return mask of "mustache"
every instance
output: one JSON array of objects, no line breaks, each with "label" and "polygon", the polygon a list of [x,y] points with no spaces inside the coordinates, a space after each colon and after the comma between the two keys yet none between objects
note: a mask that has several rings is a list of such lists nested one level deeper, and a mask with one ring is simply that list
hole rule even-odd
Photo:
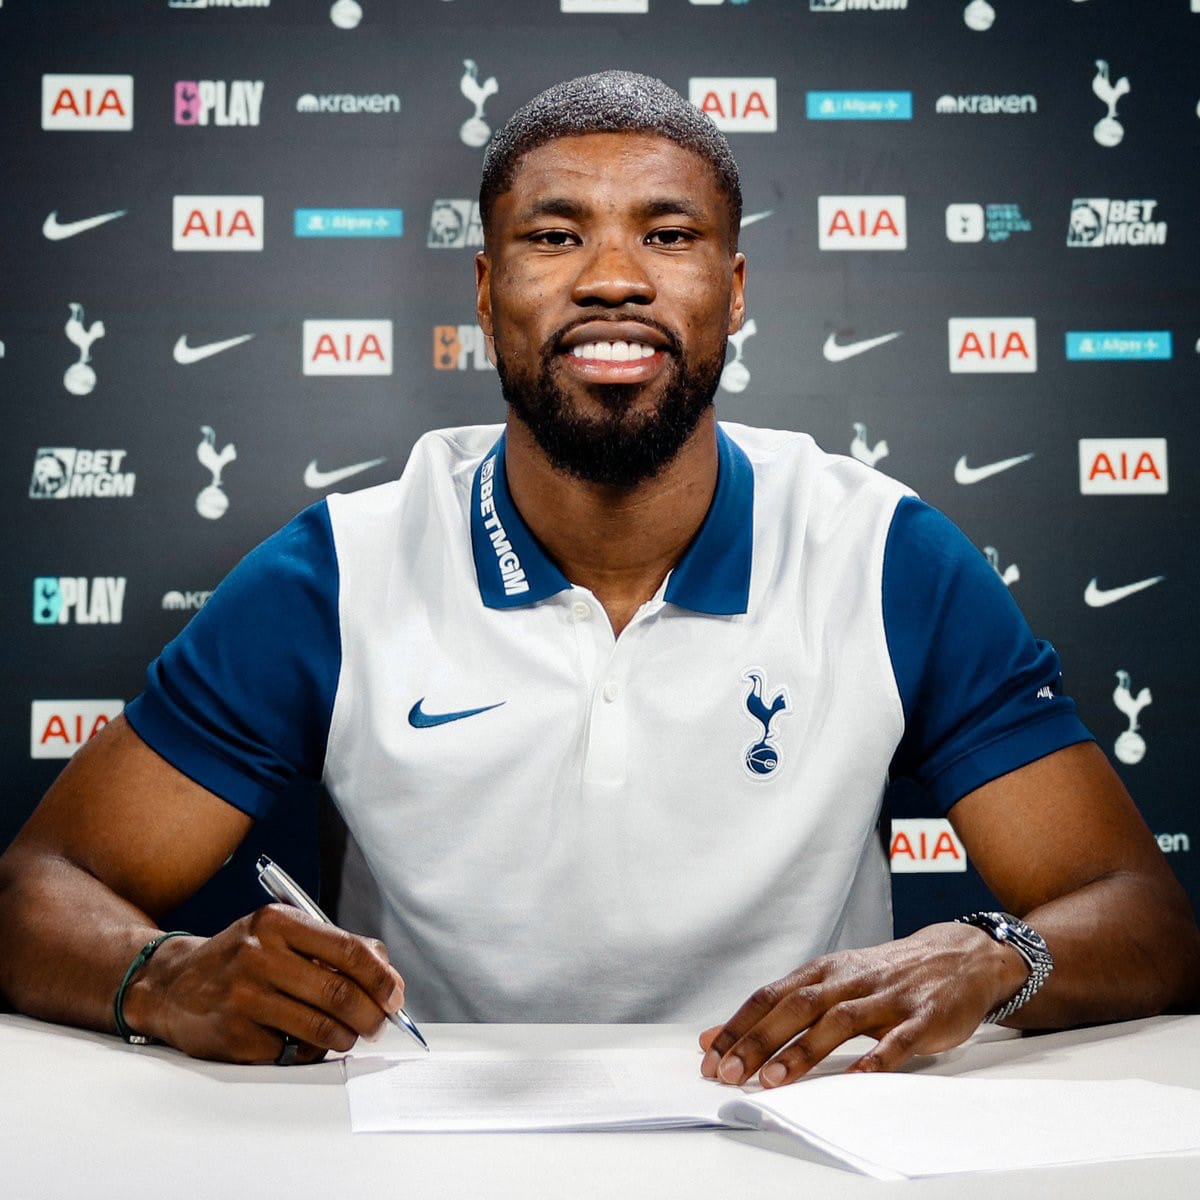
[{"label": "mustache", "polygon": [[656,331],[667,343],[666,350],[677,357],[682,354],[682,346],[679,338],[670,328],[657,321],[640,316],[632,317],[625,315],[620,316],[609,314],[602,316],[592,314],[582,316],[564,325],[553,332],[543,345],[542,356],[544,361],[549,361],[560,351],[562,340],[573,330],[583,325],[604,322],[634,324]]}]

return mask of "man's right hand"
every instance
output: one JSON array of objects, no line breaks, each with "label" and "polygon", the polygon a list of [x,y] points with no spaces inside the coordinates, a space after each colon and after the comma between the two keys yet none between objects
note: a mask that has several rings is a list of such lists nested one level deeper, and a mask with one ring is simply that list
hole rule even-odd
[{"label": "man's right hand", "polygon": [[175,937],[164,943],[134,978],[126,992],[122,1013],[129,1027],[168,1043],[194,1057],[245,1063],[269,1063],[279,1058],[286,1035],[300,1042],[295,1062],[317,1062],[328,1050],[348,1051],[359,1037],[379,1034],[387,1013],[394,1013],[403,1005],[404,985],[380,942],[346,932],[284,905],[272,904],[242,918],[210,939]]}]

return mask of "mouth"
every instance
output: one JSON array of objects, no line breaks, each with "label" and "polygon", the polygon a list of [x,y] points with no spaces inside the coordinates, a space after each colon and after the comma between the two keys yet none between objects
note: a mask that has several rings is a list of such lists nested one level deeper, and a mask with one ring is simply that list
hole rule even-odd
[{"label": "mouth", "polygon": [[571,330],[558,341],[558,351],[567,368],[572,374],[589,383],[641,383],[651,380],[666,367],[672,347],[672,340],[663,332],[638,322],[589,322]]}]

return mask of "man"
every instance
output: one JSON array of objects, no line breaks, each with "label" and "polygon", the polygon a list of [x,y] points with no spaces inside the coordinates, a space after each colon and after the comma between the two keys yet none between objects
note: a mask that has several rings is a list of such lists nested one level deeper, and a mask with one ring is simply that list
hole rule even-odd
[{"label": "man", "polygon": [[[421,439],[400,481],[315,505],[248,557],[150,670],[146,692],[73,759],[0,863],[0,995],[35,1016],[158,1038],[194,1055],[262,1063],[346,1049],[404,1001],[419,1019],[721,1021],[701,1034],[704,1073],[727,1082],[789,1083],[855,1033],[878,1039],[857,1069],[884,1070],[963,1041],[989,1013],[1035,1028],[1126,1018],[1200,1000],[1200,938],[1185,898],[1119,782],[1059,691],[1056,655],[1032,638],[995,575],[952,525],[881,474],[821,452],[805,436],[717,425],[712,406],[727,339],[743,323],[746,262],[735,246],[742,199],[727,143],[704,116],[659,81],[611,71],[554,87],[517,113],[488,148],[481,195],[486,244],[476,263],[478,310],[509,408],[506,428],[447,430]],[[323,779],[347,821],[365,871],[358,904],[378,943],[270,905],[211,938],[160,937],[156,921],[213,873],[284,784],[297,775]],[[999,901],[1027,920],[985,915],[890,942],[889,876],[876,825],[889,775],[913,777],[950,818]]]}]

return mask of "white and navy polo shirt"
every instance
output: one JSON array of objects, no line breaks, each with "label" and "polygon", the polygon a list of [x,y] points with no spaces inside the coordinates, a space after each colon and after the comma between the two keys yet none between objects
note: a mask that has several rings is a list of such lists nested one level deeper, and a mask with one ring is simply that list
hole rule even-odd
[{"label": "white and navy polo shirt", "polygon": [[316,503],[249,555],[149,669],[147,689],[126,711],[138,735],[185,774],[248,813],[261,813],[294,776],[322,778],[345,818],[364,869],[341,909],[344,924],[382,936],[407,983],[409,1009],[418,1020],[579,1021],[723,1020],[754,989],[826,950],[885,941],[890,935],[889,869],[876,825],[888,777],[903,774],[924,787],[934,816],[985,782],[1088,735],[1059,686],[1057,655],[1032,636],[994,569],[951,523],[880,472],[819,450],[807,435],[720,425],[718,482],[709,513],[683,558],[617,639],[593,594],[570,584],[529,531],[507,492],[501,427],[473,427],[426,434],[397,482]]}]

